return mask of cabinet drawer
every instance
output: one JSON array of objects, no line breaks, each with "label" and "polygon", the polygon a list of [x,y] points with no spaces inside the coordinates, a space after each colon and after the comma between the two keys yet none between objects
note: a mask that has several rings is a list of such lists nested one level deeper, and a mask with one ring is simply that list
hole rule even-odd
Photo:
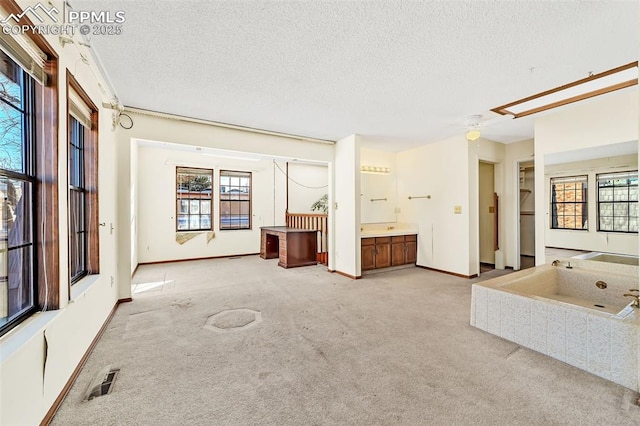
[{"label": "cabinet drawer", "polygon": [[362,239],[361,240],[361,246],[365,246],[374,245],[375,243],[375,238],[364,238]]},{"label": "cabinet drawer", "polygon": [[394,236],[392,237],[391,238],[391,242],[394,243],[400,243],[405,241],[405,236]]},{"label": "cabinet drawer", "polygon": [[387,244],[391,242],[391,237],[376,237],[375,239],[375,243],[378,244]]},{"label": "cabinet drawer", "polygon": [[413,241],[413,242],[417,241],[417,235],[413,234],[414,235],[406,235],[405,237],[405,241],[410,242],[408,241]]}]

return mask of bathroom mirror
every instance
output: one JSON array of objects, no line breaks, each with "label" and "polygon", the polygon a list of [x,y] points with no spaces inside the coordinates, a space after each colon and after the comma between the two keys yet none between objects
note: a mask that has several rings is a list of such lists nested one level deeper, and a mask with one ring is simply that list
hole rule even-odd
[{"label": "bathroom mirror", "polygon": [[365,173],[364,171],[361,175],[361,223],[375,223],[396,222],[396,208],[397,204],[396,187],[396,180],[394,174]]},{"label": "bathroom mirror", "polygon": [[[638,141],[619,143],[544,155],[545,243],[547,253],[570,256],[586,253],[611,253],[634,256],[638,256]],[[561,250],[570,250],[565,254]]]}]

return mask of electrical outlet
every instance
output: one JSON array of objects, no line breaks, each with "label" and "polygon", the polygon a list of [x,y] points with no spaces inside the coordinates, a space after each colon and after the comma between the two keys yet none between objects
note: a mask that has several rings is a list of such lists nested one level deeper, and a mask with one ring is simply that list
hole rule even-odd
[{"label": "electrical outlet", "polygon": [[458,205],[454,206],[454,214],[462,214],[462,206]]}]

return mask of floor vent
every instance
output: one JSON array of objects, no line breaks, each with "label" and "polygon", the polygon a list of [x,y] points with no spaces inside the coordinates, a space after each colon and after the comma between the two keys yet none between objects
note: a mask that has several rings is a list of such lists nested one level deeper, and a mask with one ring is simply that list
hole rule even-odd
[{"label": "floor vent", "polygon": [[240,259],[243,257],[241,256],[232,256],[227,258],[230,260],[233,260]]},{"label": "floor vent", "polygon": [[87,391],[85,400],[89,401],[97,397],[106,395],[112,392],[113,385],[120,370],[118,369],[112,369],[108,367],[99,372],[99,373],[90,385]]}]

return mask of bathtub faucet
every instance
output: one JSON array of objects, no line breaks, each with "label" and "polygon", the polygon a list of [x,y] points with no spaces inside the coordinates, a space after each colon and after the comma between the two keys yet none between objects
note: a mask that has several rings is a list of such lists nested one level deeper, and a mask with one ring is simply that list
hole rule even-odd
[{"label": "bathtub faucet", "polygon": [[[631,304],[631,306],[638,308],[640,308],[640,295],[638,294],[634,294],[628,293],[623,295],[626,297],[632,297],[635,299],[634,300]],[[631,289],[628,291],[637,293],[640,291],[637,289]]]}]

